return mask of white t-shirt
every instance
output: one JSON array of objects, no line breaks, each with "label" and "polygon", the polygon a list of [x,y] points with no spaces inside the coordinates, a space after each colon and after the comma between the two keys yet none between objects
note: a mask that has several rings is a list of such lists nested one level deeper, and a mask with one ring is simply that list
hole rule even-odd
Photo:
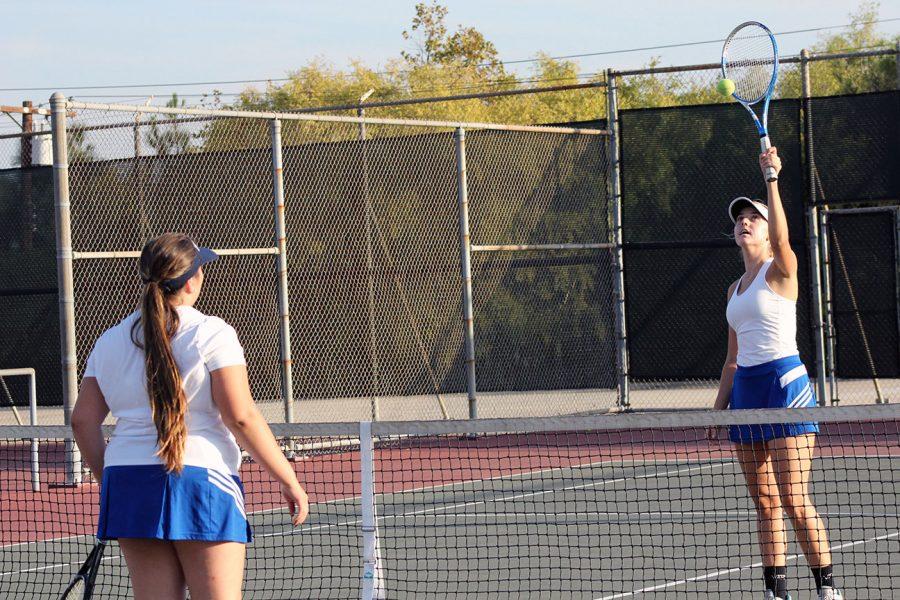
[{"label": "white t-shirt", "polygon": [[[178,306],[179,329],[171,341],[173,354],[181,375],[187,399],[186,424],[188,434],[183,463],[237,475],[241,459],[240,450],[233,436],[223,423],[218,409],[212,400],[210,372],[224,367],[246,364],[243,349],[233,328],[220,318],[206,315],[191,307]],[[136,311],[101,335],[89,356],[84,377],[95,377],[117,424],[105,452],[105,466],[164,464],[157,455],[157,432],[154,424],[147,390],[144,351],[132,342],[132,326],[140,317]],[[135,335],[142,340],[142,331],[139,325]]]}]

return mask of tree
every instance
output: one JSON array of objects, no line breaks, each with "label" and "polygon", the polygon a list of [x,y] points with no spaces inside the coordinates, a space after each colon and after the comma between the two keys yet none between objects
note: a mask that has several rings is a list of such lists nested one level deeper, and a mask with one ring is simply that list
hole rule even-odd
[{"label": "tree", "polygon": [[[812,96],[825,96],[895,89],[897,85],[896,56],[885,56],[811,62],[809,66]],[[856,12],[848,14],[852,24],[845,31],[831,34],[809,48],[812,53],[837,53],[893,46],[900,40],[900,35],[892,39],[879,34],[876,29],[879,12],[878,2],[866,1],[861,3]],[[779,87],[779,94],[783,97],[799,97],[801,93],[800,67],[784,71]]]},{"label": "tree", "polygon": [[[164,126],[158,123],[158,116],[154,115],[151,119],[150,127],[147,137],[147,142],[157,155],[178,154],[186,152],[190,149],[191,133],[187,131],[176,122]],[[184,107],[185,103],[183,99],[179,102],[177,94],[173,94],[165,106],[171,108]]]},{"label": "tree", "polygon": [[435,62],[439,62],[437,56],[441,53],[442,45],[446,37],[447,32],[444,20],[448,11],[446,7],[439,5],[435,1],[431,6],[421,2],[416,5],[416,15],[413,19],[411,31],[402,31],[403,39],[410,40],[415,36],[415,32],[420,31],[418,43],[418,50],[416,54],[410,54],[405,51],[401,52],[402,57],[409,63],[416,66]]},{"label": "tree", "polygon": [[[341,72],[319,57],[290,74],[289,81],[283,85],[270,85],[263,91],[249,89],[237,100],[240,108],[254,110],[289,110],[301,108],[355,103],[366,90],[375,89],[379,100],[405,99],[413,97],[451,95],[467,90],[480,91],[489,86],[494,89],[515,87],[519,84],[514,76],[505,73],[495,46],[473,27],[460,27],[450,34],[445,23],[447,8],[433,2],[417,4],[411,28],[403,33],[404,40],[413,40],[418,47],[414,50],[401,52],[399,58],[390,61],[377,71],[357,61],[348,72]],[[381,109],[369,114],[374,116],[460,120],[489,120],[494,101],[465,101]],[[500,109],[502,114],[515,114],[507,104]]]},{"label": "tree", "polygon": [[68,160],[71,162],[88,162],[96,159],[96,146],[92,143],[88,142],[84,130],[73,128],[68,131],[67,136],[67,147]]},{"label": "tree", "polygon": [[402,50],[401,55],[406,62],[414,67],[435,64],[446,66],[462,66],[474,68],[487,77],[498,77],[503,75],[504,71],[495,46],[473,27],[460,27],[449,37],[445,21],[448,9],[434,1],[430,5],[423,2],[416,5],[416,14],[410,31],[403,31],[402,35],[405,40],[415,39],[418,31],[418,50],[414,55]]}]

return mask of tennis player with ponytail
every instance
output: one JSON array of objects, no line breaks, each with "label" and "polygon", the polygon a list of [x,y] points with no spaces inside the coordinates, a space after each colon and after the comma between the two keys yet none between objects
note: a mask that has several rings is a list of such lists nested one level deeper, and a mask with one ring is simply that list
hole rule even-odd
[{"label": "tennis player with ponytail", "polygon": [[[185,234],[167,233],[146,243],[140,258],[140,272],[144,285],[141,308],[98,338],[88,361],[71,422],[77,444],[96,479],[102,481],[98,539],[118,539],[130,572],[135,599],[183,599],[188,588],[193,599],[239,599],[241,594],[246,543],[252,540],[238,471],[241,460],[240,444],[279,484],[295,526],[304,521],[308,511],[308,498],[251,397],[243,351],[234,329],[219,318],[205,315],[193,308],[203,286],[203,265],[218,258],[212,250],[197,247]],[[109,411],[118,421],[107,445],[100,427]]]},{"label": "tennis player with ponytail", "polygon": [[[714,408],[719,409],[788,408],[802,409],[817,404],[806,369],[799,357],[796,343],[798,283],[798,261],[789,243],[787,220],[779,193],[777,177],[782,165],[774,146],[760,154],[760,166],[767,183],[768,205],[745,197],[735,198],[729,207],[736,243],[741,249],[745,272],[729,289],[726,316],[729,324],[728,351]],[[767,600],[789,600],[786,578],[787,543],[784,516],[788,517],[812,572],[820,600],[843,600],[832,575],[832,558],[824,524],[813,503],[808,490],[818,426],[814,421],[797,423],[731,427],[730,436],[757,512],[757,525]]]}]

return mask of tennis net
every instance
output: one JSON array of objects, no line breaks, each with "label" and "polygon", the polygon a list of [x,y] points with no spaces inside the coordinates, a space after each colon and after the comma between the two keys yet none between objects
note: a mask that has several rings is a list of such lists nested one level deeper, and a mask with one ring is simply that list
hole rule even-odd
[{"label": "tennis net", "polygon": [[[247,509],[256,537],[248,549],[245,598],[552,598],[762,598],[762,570],[757,535],[757,516],[728,427],[755,423],[761,429],[813,419],[820,423],[808,491],[827,531],[836,579],[848,598],[889,598],[900,585],[900,515],[896,498],[900,474],[900,406],[882,405],[791,410],[640,413],[554,418],[460,421],[273,425],[311,497],[311,514],[305,525],[292,529],[275,485],[249,460],[242,469]],[[80,486],[67,485],[65,439],[69,435],[64,427],[0,427],[0,598],[55,598],[91,549],[99,489],[88,477]],[[814,584],[797,537],[786,520],[788,580],[793,599],[814,598]],[[113,542],[101,566],[95,598],[130,597],[126,566]]]}]

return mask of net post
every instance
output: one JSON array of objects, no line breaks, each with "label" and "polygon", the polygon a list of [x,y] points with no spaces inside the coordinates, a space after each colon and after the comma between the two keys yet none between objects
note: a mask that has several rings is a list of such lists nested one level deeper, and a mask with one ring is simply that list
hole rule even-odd
[{"label": "net post", "polygon": [[610,202],[609,204],[613,250],[613,278],[615,301],[616,342],[617,354],[617,408],[626,409],[630,407],[626,318],[624,271],[623,237],[619,150],[619,128],[617,98],[617,75],[610,69],[606,70],[607,89],[607,122],[609,151],[608,156]]},{"label": "net post", "polygon": [[366,600],[384,599],[385,595],[381,577],[379,549],[377,531],[377,520],[375,498],[374,439],[372,433],[372,423],[368,421],[359,422],[361,493],[361,529],[363,541],[361,599]]},{"label": "net post", "polygon": [[[67,101],[62,93],[56,92],[50,99],[51,105],[53,161],[53,174],[58,283],[63,405],[64,424],[70,427],[72,409],[78,392],[76,335],[75,326],[73,258],[66,127],[67,111]],[[67,438],[65,442],[66,470],[65,480],[67,485],[78,485],[81,481],[81,461],[80,452],[73,439]]]},{"label": "net post", "polygon": [[469,419],[477,419],[476,383],[473,308],[471,253],[471,242],[469,228],[465,134],[464,128],[460,127],[455,130],[455,139],[457,166],[457,180],[459,211],[459,227],[463,296],[463,310],[465,345],[465,360]]},{"label": "net post", "polygon": [[801,76],[803,113],[801,128],[804,134],[808,187],[807,225],[808,233],[808,248],[810,264],[810,292],[812,304],[816,369],[816,388],[818,404],[824,405],[827,397],[826,380],[827,375],[824,338],[824,320],[822,306],[822,288],[821,249],[819,230],[819,216],[816,201],[816,179],[812,127],[809,61],[809,52],[804,48],[801,52],[800,68]]},{"label": "net post", "polygon": [[286,247],[286,237],[281,124],[277,118],[270,121],[275,229],[275,235],[278,252],[277,256],[278,300],[280,316],[280,341],[282,381],[282,393],[284,404],[285,421],[289,423],[294,422],[293,405],[292,362],[290,330],[290,317]]}]

